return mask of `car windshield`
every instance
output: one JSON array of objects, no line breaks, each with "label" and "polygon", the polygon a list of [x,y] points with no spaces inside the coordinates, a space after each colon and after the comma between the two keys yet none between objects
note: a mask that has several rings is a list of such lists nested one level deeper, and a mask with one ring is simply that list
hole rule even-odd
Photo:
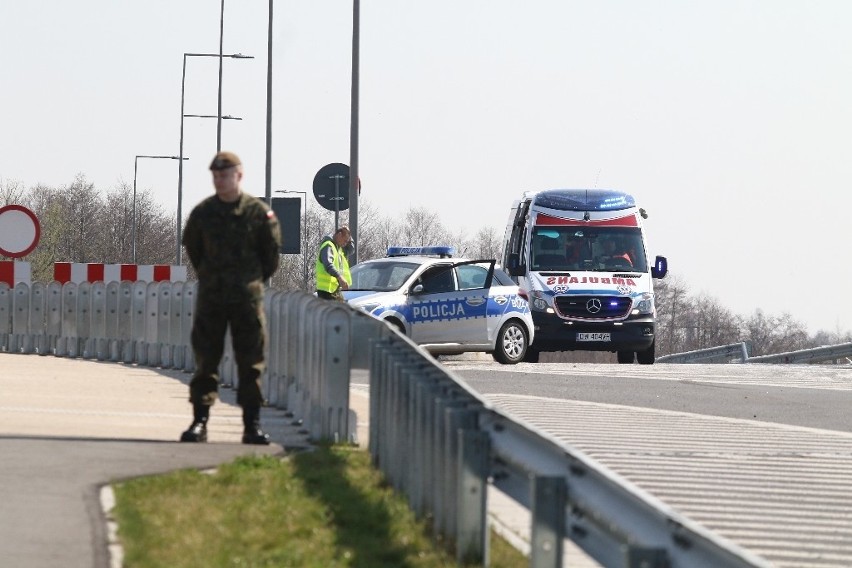
[{"label": "car windshield", "polygon": [[384,292],[396,290],[400,288],[420,265],[416,263],[390,259],[366,262],[352,266],[351,273],[353,282],[349,289],[354,290]]},{"label": "car windshield", "polygon": [[640,229],[635,227],[599,227],[589,229],[582,227],[557,226],[559,227],[538,227],[533,232],[530,249],[531,253],[530,270],[537,271],[568,271],[575,270],[608,272],[621,271],[647,272],[647,265]]}]

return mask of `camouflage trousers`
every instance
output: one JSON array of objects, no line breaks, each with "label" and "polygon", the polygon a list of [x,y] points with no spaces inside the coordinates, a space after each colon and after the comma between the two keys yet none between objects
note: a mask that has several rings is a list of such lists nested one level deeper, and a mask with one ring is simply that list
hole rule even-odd
[{"label": "camouflage trousers", "polygon": [[191,335],[191,342],[195,359],[196,370],[189,384],[190,400],[193,404],[212,405],[217,399],[220,379],[218,369],[225,347],[226,332],[229,324],[238,377],[237,402],[244,407],[261,406],[263,402],[260,378],[265,367],[264,350],[266,331],[262,299],[235,303],[227,303],[218,298],[204,299],[199,295]]}]

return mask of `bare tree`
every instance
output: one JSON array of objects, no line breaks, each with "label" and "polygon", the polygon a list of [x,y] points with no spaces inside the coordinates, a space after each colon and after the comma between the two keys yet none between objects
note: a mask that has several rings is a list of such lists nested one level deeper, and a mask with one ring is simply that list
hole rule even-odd
[{"label": "bare tree", "polygon": [[422,207],[415,207],[409,209],[404,216],[404,223],[401,229],[401,236],[404,240],[406,246],[428,246],[445,244],[448,240],[449,235],[439,219],[437,213],[432,212]]},{"label": "bare tree", "polygon": [[740,337],[740,320],[720,304],[716,298],[702,295],[692,301],[692,309],[687,317],[691,324],[686,329],[686,334],[689,340],[685,345],[686,350],[704,349],[738,342]]},{"label": "bare tree", "polygon": [[668,278],[655,283],[655,304],[657,315],[656,352],[661,355],[686,351],[688,343],[687,330],[692,324],[689,320],[689,315],[692,309],[692,301],[688,296],[686,284],[674,275],[670,274]]},{"label": "bare tree", "polygon": [[[168,264],[174,261],[176,231],[174,217],[166,213],[161,205],[154,201],[151,189],[137,190],[135,210],[136,263],[141,264]],[[103,228],[105,235],[109,235],[109,242],[103,251],[103,262],[120,263],[130,263],[134,261],[133,256],[134,210],[131,187],[127,183],[122,183],[108,193],[104,201]]]},{"label": "bare tree", "polygon": [[104,247],[104,262],[123,263],[133,262],[133,193],[132,188],[127,183],[123,183],[107,194],[105,201],[105,207],[106,211],[104,227],[107,242]]},{"label": "bare tree", "polygon": [[27,256],[26,260],[31,263],[32,277],[33,281],[42,282],[52,281],[54,277],[54,264],[57,259],[62,258],[65,241],[65,235],[70,231],[71,227],[64,213],[64,209],[58,190],[41,185],[30,189],[26,202],[39,220],[41,230],[39,242],[34,251]]},{"label": "bare tree", "polygon": [[65,213],[72,228],[70,232],[66,234],[67,244],[65,260],[80,262],[100,262],[103,257],[103,250],[106,245],[102,236],[102,203],[93,185],[87,181],[83,174],[78,174],[74,182],[60,189],[60,199]]},{"label": "bare tree", "polygon": [[24,203],[26,192],[22,183],[14,180],[5,180],[0,177],[0,207],[12,204],[23,205]]},{"label": "bare tree", "polygon": [[[57,261],[88,262],[130,262],[132,258],[132,193],[127,184],[120,184],[102,198],[82,173],[72,183],[59,189],[38,185],[27,191],[19,182],[0,179],[0,204],[21,203],[33,209],[41,224],[41,237],[38,247],[25,259],[32,263],[34,281],[50,281],[53,277],[53,264]],[[745,340],[751,342],[753,355],[782,352],[821,345],[852,342],[852,331],[819,331],[809,338],[805,326],[788,315],[771,316],[758,309],[747,319],[733,314],[716,299],[705,295],[692,298],[685,283],[673,274],[655,284],[657,319],[657,354],[662,355]],[[450,233],[441,222],[438,213],[419,207],[411,208],[401,218],[385,217],[368,202],[362,202],[359,236],[359,262],[384,256],[389,246],[454,245],[463,257],[500,258],[503,244],[497,228],[483,226],[469,239],[462,230],[456,234]],[[334,231],[334,213],[316,205],[306,207],[301,254],[283,255],[279,269],[272,279],[273,286],[283,289],[314,289],[316,255],[322,238]],[[166,264],[173,261],[175,242],[174,215],[155,203],[149,190],[137,192],[136,214],[137,260],[140,264]],[[569,352],[561,354],[550,354],[541,360],[605,362],[612,360],[612,353]],[[348,211],[340,212],[340,224],[348,223]],[[195,278],[190,267],[189,278]]]},{"label": "bare tree", "polygon": [[501,259],[503,244],[497,230],[493,227],[486,226],[479,229],[470,242],[467,255],[478,258],[497,259]]}]

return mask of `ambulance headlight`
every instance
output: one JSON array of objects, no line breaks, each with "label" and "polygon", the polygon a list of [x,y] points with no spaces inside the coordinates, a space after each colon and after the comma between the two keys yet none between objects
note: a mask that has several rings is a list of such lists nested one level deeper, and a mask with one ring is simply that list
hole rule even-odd
[{"label": "ambulance headlight", "polygon": [[650,294],[643,295],[643,299],[636,303],[634,308],[631,313],[634,315],[640,315],[653,314],[654,310],[653,299]]},{"label": "ambulance headlight", "polygon": [[546,312],[550,313],[554,313],[551,303],[551,298],[550,298],[539,291],[533,291],[530,296],[530,305],[533,310]]}]

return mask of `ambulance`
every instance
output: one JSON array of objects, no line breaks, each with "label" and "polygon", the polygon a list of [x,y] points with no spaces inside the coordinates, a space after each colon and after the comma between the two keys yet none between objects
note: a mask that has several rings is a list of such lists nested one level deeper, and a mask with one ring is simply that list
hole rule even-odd
[{"label": "ambulance", "polygon": [[527,193],[513,204],[505,232],[502,264],[510,276],[528,293],[534,328],[534,340],[527,350],[525,361],[536,362],[540,352],[578,350],[615,352],[619,363],[653,364],[655,360],[655,337],[656,329],[653,279],[663,278],[667,272],[667,259],[659,255],[650,263],[642,221],[646,216],[631,195],[620,191],[599,189],[553,189]]}]

